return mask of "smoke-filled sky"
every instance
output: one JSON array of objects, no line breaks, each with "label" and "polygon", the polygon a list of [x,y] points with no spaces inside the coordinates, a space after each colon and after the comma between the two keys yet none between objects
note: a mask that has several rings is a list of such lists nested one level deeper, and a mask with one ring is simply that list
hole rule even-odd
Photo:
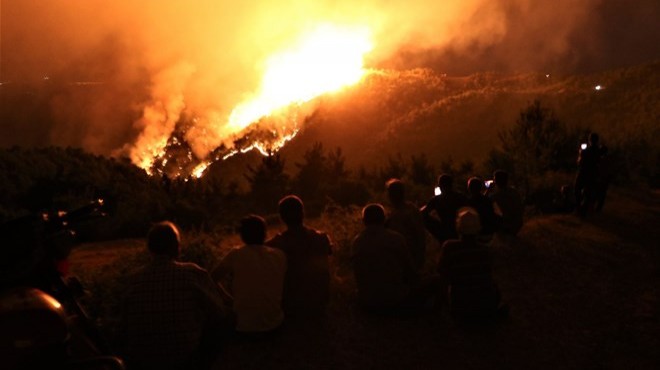
[{"label": "smoke-filled sky", "polygon": [[[222,127],[232,109],[255,92],[259,85],[266,59],[321,23],[352,27],[365,27],[370,30],[374,48],[367,58],[367,67],[392,68],[430,67],[451,74],[464,74],[485,70],[513,71],[586,72],[640,63],[660,58],[660,3],[656,0],[561,0],[547,1],[525,0],[362,0],[273,0],[269,1],[177,0],[0,0],[0,81],[4,84],[43,83],[45,77],[61,83],[82,82],[100,83],[93,100],[70,91],[55,93],[48,105],[55,123],[46,133],[51,144],[79,146],[99,154],[126,153],[145,142],[169,134],[182,113],[193,112],[197,118],[191,130],[197,138],[190,138],[195,155],[202,157],[220,143],[228,133]],[[17,135],[13,143],[22,143],[15,127],[1,121],[2,145],[12,145],[11,135]]]}]

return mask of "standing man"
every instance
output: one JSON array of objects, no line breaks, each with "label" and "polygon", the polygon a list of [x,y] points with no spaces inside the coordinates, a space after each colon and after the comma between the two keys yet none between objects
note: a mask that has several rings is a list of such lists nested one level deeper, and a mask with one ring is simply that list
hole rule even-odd
[{"label": "standing man", "polygon": [[578,213],[581,217],[585,217],[588,211],[593,205],[595,201],[596,195],[597,182],[599,174],[599,165],[603,154],[599,142],[599,137],[597,133],[593,132],[589,135],[589,145],[580,149],[577,161],[578,171],[575,182],[575,189],[576,206]]},{"label": "standing man", "polygon": [[519,232],[523,225],[524,207],[521,197],[517,190],[509,185],[509,173],[502,170],[498,170],[494,172],[494,182],[495,188],[490,195],[491,198],[501,213],[501,222],[499,232],[505,235],[515,236]]}]

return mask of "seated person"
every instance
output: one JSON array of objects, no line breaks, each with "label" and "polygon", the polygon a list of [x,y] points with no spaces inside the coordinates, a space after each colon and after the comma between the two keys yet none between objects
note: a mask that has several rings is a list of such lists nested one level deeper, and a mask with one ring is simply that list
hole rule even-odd
[{"label": "seated person", "polygon": [[424,266],[426,249],[426,233],[421,213],[415,205],[405,199],[405,187],[403,182],[398,179],[391,179],[386,184],[391,207],[386,222],[386,227],[403,235],[412,256],[415,267],[419,270]]},{"label": "seated person", "polygon": [[370,311],[393,311],[409,306],[412,302],[411,298],[415,292],[419,279],[409,251],[406,246],[404,237],[400,234],[385,228],[385,213],[383,207],[379,204],[369,204],[363,210],[363,222],[365,226],[364,230],[355,237],[353,244],[353,265],[358,294],[358,302],[364,308]]},{"label": "seated person", "polygon": [[213,277],[218,281],[228,279],[227,290],[233,299],[233,309],[236,316],[236,331],[240,333],[253,334],[259,333],[264,334],[278,329],[283,321],[284,315],[281,305],[284,278],[286,270],[286,257],[282,251],[264,245],[266,234],[266,225],[264,219],[255,215],[250,215],[242,219],[238,230],[244,245],[232,249],[222,260],[213,273]]},{"label": "seated person", "polygon": [[279,203],[279,209],[280,217],[287,227],[285,231],[278,234],[265,244],[284,252],[287,258],[287,269],[284,282],[283,305],[286,315],[290,316],[323,313],[328,302],[330,277],[328,261],[328,256],[332,253],[330,240],[327,234],[308,227],[303,224],[304,216],[304,204],[296,195],[290,195],[283,198]]},{"label": "seated person", "polygon": [[449,240],[444,243],[438,266],[438,272],[447,286],[449,304],[452,315],[457,319],[474,320],[495,318],[505,310],[499,308],[500,296],[492,277],[492,259],[487,246],[477,241],[477,237],[481,230],[481,222],[478,214],[473,208],[465,207],[459,211],[457,222],[457,229],[460,236],[458,240]]},{"label": "seated person", "polygon": [[227,317],[219,287],[214,283],[207,271],[192,263],[177,262],[180,239],[178,230],[172,222],[163,222],[155,225],[149,230],[147,245],[152,257],[151,262],[130,279],[130,287],[125,295],[122,310],[122,337],[125,359],[130,368],[153,369],[194,368],[202,366],[203,362],[211,362],[217,352],[217,341],[213,343],[205,342],[203,338],[218,337]]}]

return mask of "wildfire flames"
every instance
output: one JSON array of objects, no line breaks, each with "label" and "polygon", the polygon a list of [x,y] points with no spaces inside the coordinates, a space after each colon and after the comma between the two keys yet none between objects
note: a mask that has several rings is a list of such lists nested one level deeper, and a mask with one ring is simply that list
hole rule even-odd
[{"label": "wildfire flames", "polygon": [[[263,75],[259,88],[247,99],[236,106],[225,120],[215,117],[205,132],[188,130],[179,121],[186,116],[181,114],[182,109],[187,115],[194,117],[195,112],[185,112],[184,99],[160,102],[156,107],[145,107],[143,120],[150,121],[147,115],[155,117],[158,122],[167,124],[172,128],[161,134],[142,135],[132,153],[133,162],[151,173],[155,171],[173,176],[192,176],[201,177],[208,166],[215,160],[226,159],[238,153],[245,153],[255,149],[264,155],[277,151],[297,134],[299,127],[300,112],[303,105],[324,94],[334,92],[359,82],[366,73],[364,66],[364,57],[373,47],[367,27],[342,27],[324,23],[291,43],[291,47],[273,54],[265,61]],[[187,159],[181,160],[181,148],[186,148],[186,141],[199,140],[199,135],[221,138],[215,150],[201,158],[193,155],[189,147],[183,150]],[[149,133],[150,127],[145,123],[144,133]],[[166,165],[175,163],[173,170]]]}]

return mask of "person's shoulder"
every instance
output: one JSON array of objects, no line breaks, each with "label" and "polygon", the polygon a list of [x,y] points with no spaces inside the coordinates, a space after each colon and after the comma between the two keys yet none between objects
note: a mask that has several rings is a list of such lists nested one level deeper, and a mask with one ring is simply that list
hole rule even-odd
[{"label": "person's shoulder", "polygon": [[270,239],[265,242],[265,245],[271,247],[281,249],[282,247],[284,237],[283,232],[280,232]]},{"label": "person's shoulder", "polygon": [[396,231],[389,229],[385,229],[384,232],[387,238],[398,244],[401,244],[405,246],[406,240],[405,242],[405,237],[400,233]]},{"label": "person's shoulder", "polygon": [[180,270],[192,273],[205,273],[208,271],[203,268],[197,264],[192,262],[184,262],[176,261],[175,264],[176,268]]},{"label": "person's shoulder", "polygon": [[278,260],[282,261],[282,263],[286,264],[287,258],[286,253],[280,249],[271,247],[266,245],[265,244],[262,248],[263,253],[272,257]]},{"label": "person's shoulder", "polygon": [[451,239],[445,241],[442,246],[442,252],[444,253],[451,252],[457,248],[459,248],[462,243],[459,239]]},{"label": "person's shoulder", "polygon": [[329,234],[325,232],[317,229],[306,227],[305,228],[305,234],[316,242],[326,243],[330,243],[330,239]]}]

